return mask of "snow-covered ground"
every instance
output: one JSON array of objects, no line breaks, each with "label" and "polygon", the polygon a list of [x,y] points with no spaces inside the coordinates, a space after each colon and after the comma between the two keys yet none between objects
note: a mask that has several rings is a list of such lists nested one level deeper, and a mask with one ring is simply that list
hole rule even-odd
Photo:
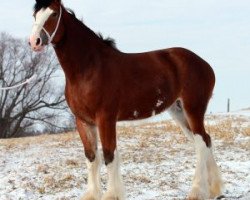
[{"label": "snow-covered ground", "polygon": [[[80,139],[77,133],[68,133],[57,135],[45,135],[36,137],[5,140],[0,140],[0,200],[79,200],[86,189],[87,174],[83,149]],[[118,125],[119,141],[119,148],[123,158],[122,171],[126,188],[127,199],[132,200],[175,200],[184,199],[190,190],[196,162],[193,143],[189,142],[171,120],[167,121],[148,123],[135,126],[123,125]],[[220,167],[225,186],[224,193],[227,199],[237,199],[246,200],[250,199],[250,116],[246,115],[226,115],[208,115],[206,121],[208,133],[210,132],[214,142],[215,157]],[[106,176],[106,171],[104,165],[101,170],[102,176],[102,185],[105,190]]]}]

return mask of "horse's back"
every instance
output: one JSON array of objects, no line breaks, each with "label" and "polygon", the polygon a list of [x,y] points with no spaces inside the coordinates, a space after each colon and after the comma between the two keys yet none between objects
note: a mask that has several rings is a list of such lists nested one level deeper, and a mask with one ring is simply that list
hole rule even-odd
[{"label": "horse's back", "polygon": [[213,70],[209,64],[203,59],[199,56],[193,52],[187,49],[179,47],[170,48],[152,51],[140,53],[125,54],[126,58],[129,62],[130,67],[125,64],[126,69],[131,68],[135,70],[137,69],[144,68],[144,70],[152,70],[150,71],[158,70],[162,70],[162,72],[167,71],[173,71],[180,72],[184,76],[188,73],[193,72],[193,73],[203,77],[203,78],[207,77],[211,79],[215,79]]},{"label": "horse's back", "polygon": [[135,54],[127,54],[127,57],[123,59],[121,66],[120,86],[121,90],[119,102],[120,107],[119,112],[119,120],[145,118],[161,112],[169,107],[179,98],[181,99],[192,96],[196,100],[204,98],[204,102],[207,102],[211,95],[214,85],[214,74],[210,65],[197,55],[189,50],[182,48],[172,48],[155,51]]}]

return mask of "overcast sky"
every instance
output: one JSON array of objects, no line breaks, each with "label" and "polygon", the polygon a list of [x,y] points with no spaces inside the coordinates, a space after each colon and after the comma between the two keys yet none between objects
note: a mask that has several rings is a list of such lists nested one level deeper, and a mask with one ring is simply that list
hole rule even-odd
[{"label": "overcast sky", "polygon": [[[74,10],[78,18],[83,19],[86,25],[97,32],[102,32],[104,36],[110,36],[116,39],[117,45],[120,50],[126,52],[138,52],[179,46],[187,48],[193,51],[210,63],[216,73],[217,81],[213,97],[207,112],[225,111],[227,98],[231,98],[231,107],[233,111],[242,108],[250,107],[250,0],[209,0],[205,1],[197,0],[159,0],[155,1],[141,0],[63,0],[65,6]],[[0,9],[0,32],[4,31],[11,34],[16,37],[24,38],[29,36],[33,22],[32,13],[32,8],[35,1],[30,1],[13,0],[9,1],[2,1]]]}]

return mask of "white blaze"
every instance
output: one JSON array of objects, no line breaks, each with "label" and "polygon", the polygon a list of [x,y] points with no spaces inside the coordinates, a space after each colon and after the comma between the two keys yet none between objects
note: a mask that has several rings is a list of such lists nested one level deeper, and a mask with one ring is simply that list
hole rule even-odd
[{"label": "white blaze", "polygon": [[48,7],[48,8],[45,9],[43,8],[36,13],[36,17],[35,22],[33,25],[31,36],[39,36],[40,33],[45,23],[53,12],[53,10]]}]

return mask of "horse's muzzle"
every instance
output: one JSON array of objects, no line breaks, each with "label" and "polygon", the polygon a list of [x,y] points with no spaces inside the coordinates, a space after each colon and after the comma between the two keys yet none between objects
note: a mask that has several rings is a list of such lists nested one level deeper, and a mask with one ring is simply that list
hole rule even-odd
[{"label": "horse's muzzle", "polygon": [[48,43],[48,38],[44,31],[42,30],[41,29],[40,35],[31,35],[29,41],[29,43],[33,51],[39,52],[43,50],[45,45],[49,44]]}]

